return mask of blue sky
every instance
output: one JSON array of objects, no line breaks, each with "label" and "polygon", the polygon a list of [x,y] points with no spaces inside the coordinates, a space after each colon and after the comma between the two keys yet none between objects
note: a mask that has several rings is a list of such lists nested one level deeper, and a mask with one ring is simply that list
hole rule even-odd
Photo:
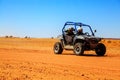
[{"label": "blue sky", "polygon": [[56,37],[56,36],[61,34],[61,30],[65,22],[68,21],[80,22],[91,25],[93,29],[97,29],[97,31],[96,36],[114,38],[120,38],[120,0],[0,0],[0,36],[11,35],[19,37],[23,37],[26,36],[42,38],[52,37]]}]

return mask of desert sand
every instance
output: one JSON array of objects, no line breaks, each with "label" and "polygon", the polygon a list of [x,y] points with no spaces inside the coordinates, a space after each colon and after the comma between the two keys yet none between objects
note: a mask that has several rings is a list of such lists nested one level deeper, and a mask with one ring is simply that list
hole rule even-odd
[{"label": "desert sand", "polygon": [[63,54],[59,55],[54,54],[53,49],[53,47],[54,43],[58,41],[57,39],[38,39],[32,38],[28,39],[22,38],[0,38],[0,80],[120,80],[120,40],[105,39],[100,42],[102,42],[106,45],[107,49],[105,56],[100,57],[96,56],[95,52],[93,51],[86,51],[84,56],[77,56],[72,52],[74,51],[63,51]]}]

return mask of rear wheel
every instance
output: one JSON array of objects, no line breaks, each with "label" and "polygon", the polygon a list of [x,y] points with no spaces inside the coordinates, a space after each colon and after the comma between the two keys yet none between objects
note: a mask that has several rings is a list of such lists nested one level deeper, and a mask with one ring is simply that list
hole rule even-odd
[{"label": "rear wheel", "polygon": [[84,51],[84,48],[82,43],[76,43],[74,46],[74,53],[77,55],[83,55]]},{"label": "rear wheel", "polygon": [[60,42],[56,42],[54,46],[54,53],[57,54],[62,54],[63,49],[61,43]]},{"label": "rear wheel", "polygon": [[95,51],[98,56],[104,56],[104,55],[106,52],[106,48],[104,44],[100,43],[96,46]]}]

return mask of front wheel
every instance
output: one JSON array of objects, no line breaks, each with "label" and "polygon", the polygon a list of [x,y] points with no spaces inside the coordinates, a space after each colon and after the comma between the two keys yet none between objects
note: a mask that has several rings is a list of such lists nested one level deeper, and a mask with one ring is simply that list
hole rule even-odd
[{"label": "front wheel", "polygon": [[60,42],[56,42],[53,49],[55,54],[62,54],[63,49],[61,43]]},{"label": "front wheel", "polygon": [[104,44],[100,43],[96,46],[95,51],[98,56],[104,56],[104,55],[106,52],[106,48]]},{"label": "front wheel", "polygon": [[77,55],[83,55],[84,51],[84,48],[82,43],[76,43],[74,46],[74,53]]}]

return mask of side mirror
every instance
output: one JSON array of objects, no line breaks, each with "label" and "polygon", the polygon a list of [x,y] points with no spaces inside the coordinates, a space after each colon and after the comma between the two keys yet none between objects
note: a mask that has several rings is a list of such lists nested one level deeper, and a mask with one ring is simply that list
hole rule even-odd
[{"label": "side mirror", "polygon": [[94,33],[98,32],[96,31],[98,30],[94,30]]}]

